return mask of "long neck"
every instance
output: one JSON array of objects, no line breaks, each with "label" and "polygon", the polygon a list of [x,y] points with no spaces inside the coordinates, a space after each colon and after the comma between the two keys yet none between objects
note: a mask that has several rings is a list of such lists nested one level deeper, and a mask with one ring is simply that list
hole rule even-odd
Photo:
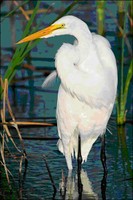
[{"label": "long neck", "polygon": [[81,29],[74,32],[73,34],[76,38],[78,42],[77,47],[80,53],[80,58],[81,62],[87,57],[89,52],[92,45],[92,35],[87,26],[83,29]]},{"label": "long neck", "polygon": [[[91,50],[92,42],[92,35],[87,26],[84,22],[82,28],[83,29],[79,29],[79,26],[76,26],[75,29],[74,28],[70,34],[69,32],[69,34],[74,36],[77,40],[79,42],[75,45],[74,46],[70,44],[63,44],[56,54],[55,63],[57,70],[59,76],[63,83],[67,76],[67,75],[72,73],[72,70],[76,70],[74,69],[77,68],[78,68],[84,71],[84,67],[85,68],[87,67],[83,64],[86,59],[88,56]],[[73,71],[73,75],[74,75],[74,71]]]}]

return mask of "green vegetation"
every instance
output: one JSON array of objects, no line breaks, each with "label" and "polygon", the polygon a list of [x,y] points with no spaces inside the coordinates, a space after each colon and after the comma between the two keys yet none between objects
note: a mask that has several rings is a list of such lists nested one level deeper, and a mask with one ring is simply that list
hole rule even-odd
[{"label": "green vegetation", "polygon": [[[128,40],[126,32],[126,23],[129,18],[130,24],[129,22],[130,26],[129,28],[132,35],[132,23],[133,19],[132,18],[132,14],[131,9],[133,5],[132,1],[128,1],[122,0],[124,1],[117,1],[116,3],[118,10],[117,14],[118,16],[118,20],[116,19],[115,21],[118,27],[118,36],[121,41],[121,63],[119,71],[120,71],[120,75],[118,84],[118,88],[120,88],[118,91],[117,100],[116,98],[117,115],[116,120],[118,125],[121,125],[125,123],[126,122],[127,104],[128,93],[130,85],[131,80],[133,75],[133,60],[130,61],[130,64],[128,68],[128,72],[126,78],[126,80],[124,80],[125,75],[124,74],[124,68],[125,62],[124,64],[125,55],[124,50],[125,52],[125,45],[127,45],[130,52],[127,53],[131,54],[132,49],[131,51],[130,43]],[[107,1],[105,0],[97,1],[96,3],[97,21],[97,32],[102,35],[106,34],[105,33],[105,15],[107,10],[106,9],[106,5]]]},{"label": "green vegetation", "polygon": [[[128,68],[128,70],[127,75],[125,81],[124,78],[124,67],[125,49],[125,45],[128,40],[126,32],[126,25],[127,17],[129,16],[128,9],[129,11],[130,2],[127,2],[127,3],[123,1],[124,2],[119,1],[118,5],[118,12],[120,12],[118,16],[119,18],[118,17],[122,37],[121,48],[121,59],[120,74],[118,86],[119,84],[120,91],[118,91],[117,102],[116,100],[117,110],[117,124],[120,125],[124,124],[126,122],[126,118],[127,108],[126,109],[128,94],[129,88],[133,74],[133,59],[132,59]],[[131,27],[131,24],[130,25]]]},{"label": "green vegetation", "polygon": [[[16,50],[10,63],[6,72],[4,76],[4,80],[7,79],[8,79],[8,83],[10,83],[16,72],[18,68],[21,64],[26,56],[37,43],[39,41],[35,41],[31,44],[32,43],[25,43],[17,46]],[[36,6],[30,19],[28,22],[26,27],[23,33],[22,39],[24,37],[30,33],[30,29],[34,20],[38,9],[39,9],[40,1],[39,1]]]},{"label": "green vegetation", "polygon": [[106,2],[108,1],[104,0],[100,0],[102,1],[97,0],[96,2],[97,8],[96,6],[97,18],[97,31],[100,35],[104,35],[105,29],[105,24],[104,26],[105,18],[105,10]]}]

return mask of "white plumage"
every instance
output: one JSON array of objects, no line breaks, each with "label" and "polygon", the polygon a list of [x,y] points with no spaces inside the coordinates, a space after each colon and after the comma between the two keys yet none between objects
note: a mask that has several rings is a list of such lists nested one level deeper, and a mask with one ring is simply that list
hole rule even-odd
[{"label": "white plumage", "polygon": [[110,43],[103,37],[99,35],[90,32],[87,25],[81,20],[73,16],[67,16],[63,17],[47,28],[29,36],[21,40],[19,43],[35,39],[35,37],[43,38],[53,37],[59,35],[63,35],[67,34],[72,35],[76,38],[74,45],[64,43],[58,51],[55,58],[55,63],[56,71],[43,83],[45,84],[54,78],[57,73],[61,81],[58,94],[57,107],[57,121],[59,137],[58,146],[60,151],[65,155],[68,168],[72,170],[72,160],[71,156],[77,155],[78,145],[78,136],[80,133],[81,141],[81,152],[83,161],[87,161],[87,157],[93,144],[99,136],[105,133],[106,127],[112,111],[115,100],[117,87],[117,70],[115,57],[110,47]]}]

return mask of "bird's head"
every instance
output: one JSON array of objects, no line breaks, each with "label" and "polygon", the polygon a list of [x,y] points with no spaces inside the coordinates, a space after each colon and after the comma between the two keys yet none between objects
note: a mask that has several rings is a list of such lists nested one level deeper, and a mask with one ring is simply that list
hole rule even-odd
[{"label": "bird's head", "polygon": [[76,27],[79,29],[79,28],[83,28],[82,29],[87,27],[87,26],[83,21],[78,18],[74,16],[68,15],[70,16],[65,16],[61,18],[48,27],[39,31],[28,36],[24,38],[18,42],[16,43],[18,44],[34,40],[40,38],[47,38],[56,36],[60,35],[64,35],[68,34],[70,35],[74,35],[73,31],[77,32]]}]

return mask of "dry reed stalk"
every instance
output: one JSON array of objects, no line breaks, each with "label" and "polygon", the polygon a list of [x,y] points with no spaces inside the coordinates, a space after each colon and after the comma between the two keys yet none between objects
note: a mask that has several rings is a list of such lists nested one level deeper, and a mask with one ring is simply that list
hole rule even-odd
[{"label": "dry reed stalk", "polygon": [[[30,19],[28,15],[24,9],[20,6],[19,9],[22,13],[28,22]],[[18,2],[14,0],[13,3],[17,6],[19,6]]]},{"label": "dry reed stalk", "polygon": [[[26,174],[28,161],[27,162],[27,157],[26,159],[25,155],[22,155],[20,160],[19,167],[19,183],[21,188],[22,188],[22,185],[21,185],[24,180]],[[25,162],[25,166],[23,175],[23,179],[22,176],[22,171],[23,159]],[[20,189],[20,190],[21,190],[22,189]],[[20,193],[21,195],[21,192]]]},{"label": "dry reed stalk", "polygon": [[[3,81],[1,77],[0,76],[0,81],[3,91],[3,107],[0,111],[2,121],[1,125],[2,124],[4,129],[6,133],[5,137],[6,136],[8,136],[16,149],[17,149],[18,152],[22,153],[17,146],[14,141],[11,135],[7,125],[6,122],[6,106],[7,104],[7,108],[10,115],[12,119],[13,123],[12,125],[14,126],[18,134],[18,136],[20,140],[23,150],[23,156],[21,158],[20,162],[19,173],[21,173],[22,169],[22,163],[24,158],[26,163],[27,163],[26,152],[25,152],[23,140],[21,135],[17,124],[16,123],[15,118],[12,111],[8,96],[8,81],[6,78],[4,82]],[[1,162],[3,165],[5,170],[6,176],[10,189],[11,189],[10,179],[9,178],[8,172],[9,170],[7,168],[5,159],[4,154],[4,145],[5,141],[4,138],[4,134],[2,135],[1,133],[2,142],[0,150],[1,154],[2,162]]]},{"label": "dry reed stalk", "polygon": [[43,156],[45,163],[48,173],[50,180],[54,190],[54,192],[55,194],[57,190],[52,176],[47,162],[46,157],[44,154]]},{"label": "dry reed stalk", "polygon": [[[14,141],[10,132],[8,128],[9,125],[15,127],[16,130],[22,146],[23,150],[23,154],[20,160],[19,169],[19,174],[21,177],[22,169],[23,159],[25,159],[25,166],[27,165],[27,161],[26,154],[24,147],[24,145],[22,137],[18,127],[18,125],[35,125],[52,126],[56,125],[51,123],[37,122],[16,122],[15,118],[12,111],[10,103],[8,96],[8,81],[6,78],[3,83],[3,81],[1,77],[0,76],[0,80],[1,86],[3,90],[3,106],[1,110],[0,111],[2,122],[1,121],[0,125],[2,125],[4,130],[5,130],[6,134],[5,136],[8,136],[16,149],[17,149],[18,152],[22,153],[21,150],[19,150]],[[1,162],[4,167],[6,175],[7,180],[10,188],[11,189],[10,179],[9,178],[8,171],[9,171],[6,165],[6,163],[4,155],[4,145],[5,141],[4,138],[4,134],[2,135],[1,133],[2,142],[0,150],[2,159],[2,162]],[[10,122],[6,122],[6,108],[7,108],[10,115],[12,119],[12,121]],[[55,192],[55,187],[54,190]]]},{"label": "dry reed stalk", "polygon": [[19,152],[21,152],[16,145],[11,135],[7,125],[6,124],[5,116],[6,108],[6,100],[8,93],[7,92],[8,88],[7,84],[8,84],[6,79],[4,83],[3,82],[3,81],[1,77],[0,76],[0,80],[3,91],[3,107],[0,111],[2,122],[3,127],[7,135],[10,139],[15,147]]},{"label": "dry reed stalk", "polygon": [[4,82],[5,82],[5,87],[6,93],[5,91],[6,96],[5,99],[7,103],[8,110],[12,119],[14,123],[14,125],[13,125],[15,128],[18,134],[19,138],[20,139],[23,150],[24,151],[25,151],[24,146],[23,140],[20,132],[17,124],[14,116],[12,111],[8,96],[8,81],[6,78]]},{"label": "dry reed stalk", "polygon": [[11,122],[13,121],[9,122],[1,122],[0,125],[14,126],[15,128],[15,125],[32,126],[55,126],[55,124],[53,123],[42,122],[38,122],[24,121],[19,121]]},{"label": "dry reed stalk", "polygon": [[127,16],[130,22],[130,26],[133,27],[133,20],[131,16],[130,17],[129,13],[127,13]]},{"label": "dry reed stalk", "polygon": [[1,112],[1,116],[3,127],[7,135],[10,139],[14,146],[17,150],[18,151],[21,153],[23,153],[21,151],[16,145],[11,135],[7,125],[4,124],[5,120],[4,115],[3,117],[4,112],[2,108]]},{"label": "dry reed stalk", "polygon": [[8,171],[5,160],[4,153],[4,135],[1,134],[2,141],[1,144],[1,149],[0,147],[2,161],[3,163],[1,164],[3,164],[6,176],[10,189],[11,189],[10,179],[9,178]]},{"label": "dry reed stalk", "polygon": [[[36,12],[40,14],[43,13],[47,13],[48,9],[40,9]],[[26,14],[31,15],[33,12],[33,10],[29,10],[25,11]]]},{"label": "dry reed stalk", "polygon": [[[13,176],[9,169],[6,167],[7,169],[8,175],[9,173],[11,177],[12,175],[13,180],[14,180]],[[1,160],[0,162],[3,167],[4,167],[4,164]]]},{"label": "dry reed stalk", "polygon": [[19,176],[21,176],[22,169],[22,165],[24,157],[22,154],[20,161],[19,168]]},{"label": "dry reed stalk", "polygon": [[[2,79],[0,76],[0,81],[2,86],[3,92],[4,90],[3,95],[3,107],[2,112],[1,116],[2,114],[2,119],[3,119],[1,123],[0,124],[1,125],[3,125],[6,129],[8,132],[8,136],[11,137],[11,135],[7,129],[6,125],[7,126],[14,126],[16,129],[19,137],[22,142],[22,137],[18,128],[18,125],[24,125],[28,126],[26,125],[43,126],[55,126],[55,124],[54,123],[40,122],[23,121],[18,122],[16,121],[12,111],[8,96],[8,81],[9,80],[5,79],[4,84]],[[6,122],[5,118],[6,102],[7,104],[8,110],[10,115],[12,119],[12,121],[10,122]]]},{"label": "dry reed stalk", "polygon": [[[117,26],[122,36],[124,37],[126,45],[127,45],[128,49],[129,52],[132,57],[132,49],[129,39],[128,40],[127,35],[124,30],[119,24],[112,11],[106,8],[106,10],[110,15],[112,18],[112,19]],[[128,16],[128,13],[125,14]]]}]

